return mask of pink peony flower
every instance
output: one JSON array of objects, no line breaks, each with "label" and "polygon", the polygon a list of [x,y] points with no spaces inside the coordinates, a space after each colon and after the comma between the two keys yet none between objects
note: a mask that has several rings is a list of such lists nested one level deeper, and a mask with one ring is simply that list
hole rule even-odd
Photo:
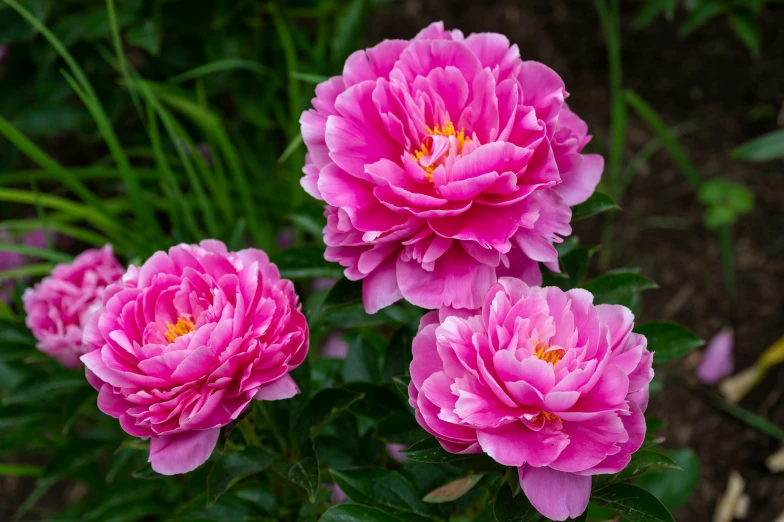
[{"label": "pink peony flower", "polygon": [[56,265],[50,276],[46,277],[32,288],[28,288],[23,295],[23,302],[26,313],[26,324],[38,341],[37,348],[71,368],[81,367],[80,356],[86,352],[82,342],[82,332],[89,318],[99,307],[107,286],[118,281],[125,270],[115,257],[111,246],[107,245],[100,249],[89,249],[77,256],[72,263]]},{"label": "pink peony flower", "polygon": [[502,465],[518,467],[521,487],[532,504],[547,518],[559,521],[582,514],[588,503],[591,487],[591,475],[618,472],[628,464],[631,454],[639,448],[646,434],[643,413],[647,405],[652,359],[645,337],[631,332],[634,318],[630,310],[620,305],[592,305],[593,297],[588,291],[530,287],[518,279],[502,278],[486,294],[481,310],[455,313],[445,309],[425,315],[414,340],[409,396],[419,424],[438,439],[447,452],[468,454],[484,452]]},{"label": "pink peony flower", "polygon": [[292,282],[281,278],[277,268],[261,250],[250,249],[230,253],[220,241],[206,240],[197,245],[180,245],[154,255],[138,268],[131,266],[120,283],[108,288],[102,308],[90,321],[83,336],[89,352],[82,357],[90,382],[99,390],[98,405],[102,412],[119,419],[122,428],[131,435],[151,439],[149,460],[154,470],[166,475],[189,472],[208,460],[222,428],[245,411],[251,400],[278,400],[292,397],[300,391],[289,373],[305,359],[308,349],[308,329]]},{"label": "pink peony flower", "polygon": [[390,40],[350,55],[340,75],[317,86],[312,110],[303,113],[300,122],[308,153],[301,183],[309,194],[326,202],[325,258],[343,265],[348,279],[363,280],[364,305],[370,314],[402,298],[424,308],[475,308],[500,275],[516,276],[531,284],[542,284],[538,261],[557,271],[557,252],[552,245],[571,233],[569,207],[589,198],[601,176],[604,161],[599,155],[579,153],[589,141],[586,124],[563,103],[567,95],[562,79],[544,64],[521,60],[518,48],[498,33],[472,34],[465,39],[460,31],[444,31],[442,23],[433,23],[410,41]]}]

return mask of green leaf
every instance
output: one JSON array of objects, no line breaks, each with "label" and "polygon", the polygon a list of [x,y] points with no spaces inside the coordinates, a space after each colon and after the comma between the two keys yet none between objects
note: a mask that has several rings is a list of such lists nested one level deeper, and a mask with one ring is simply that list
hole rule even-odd
[{"label": "green leaf", "polygon": [[582,203],[572,207],[572,221],[578,221],[611,210],[620,210],[614,200],[609,196],[600,192],[594,192],[589,199]]},{"label": "green leaf", "polygon": [[383,418],[379,423],[376,429],[376,436],[388,443],[409,444],[414,444],[422,439],[425,435],[423,429],[421,428],[412,414],[408,412],[395,412]]},{"label": "green leaf", "polygon": [[367,0],[350,0],[341,14],[337,17],[334,35],[332,41],[332,59],[333,63],[342,63],[355,48],[354,44],[361,33],[367,13]]},{"label": "green leaf", "polygon": [[129,44],[143,49],[153,56],[157,56],[160,52],[161,38],[160,28],[153,19],[148,18],[128,29],[126,33],[126,38]]},{"label": "green leaf", "polygon": [[69,441],[66,445],[58,449],[46,465],[44,472],[44,478],[63,478],[68,477],[89,464],[93,462],[104,449],[104,448],[92,441],[80,439],[74,439]]},{"label": "green leaf", "polygon": [[283,250],[271,256],[271,261],[277,265],[280,271],[282,277],[293,280],[298,279],[321,278],[337,278],[341,277],[342,271],[341,267],[325,260],[323,247],[313,246],[304,246],[300,247],[294,247]]},{"label": "green leaf", "polygon": [[648,350],[655,352],[654,359],[655,363],[662,364],[687,354],[704,344],[703,340],[690,330],[677,324],[668,322],[650,322],[635,327],[634,331],[645,336],[648,343]]},{"label": "green leaf", "polygon": [[19,132],[35,138],[39,138],[60,133],[73,132],[89,121],[89,115],[84,109],[71,105],[58,105],[36,104],[21,109],[15,116],[12,122]]},{"label": "green leaf", "polygon": [[446,451],[434,437],[429,437],[414,444],[407,449],[400,452],[410,460],[415,462],[432,463],[436,464],[449,463],[460,467],[466,469],[484,470],[488,471],[501,469],[503,467],[486,455],[468,455],[454,454]]},{"label": "green leaf", "polygon": [[156,480],[163,479],[166,477],[160,474],[153,470],[150,464],[146,464],[146,465],[139,469],[133,472],[131,475],[134,479],[145,480]]},{"label": "green leaf", "polygon": [[35,345],[36,341],[29,330],[21,326],[5,320],[0,320],[0,342],[6,347],[7,344],[16,344]]},{"label": "green leaf", "polygon": [[647,0],[637,11],[631,25],[632,30],[638,31],[649,25],[659,14],[666,13],[672,4],[673,4],[678,0]]},{"label": "green leaf", "polygon": [[342,377],[344,382],[357,381],[364,381],[375,383],[381,381],[380,366],[377,355],[370,342],[360,335],[356,335],[350,343],[349,350],[343,362]]},{"label": "green leaf", "polygon": [[483,478],[484,474],[475,474],[457,479],[428,493],[422,500],[427,503],[440,503],[451,502],[461,497],[470,490]]},{"label": "green leaf", "polygon": [[351,281],[343,277],[334,285],[327,295],[322,305],[322,310],[325,311],[334,308],[362,303],[362,281]]},{"label": "green leaf", "polygon": [[507,483],[499,491],[494,506],[494,513],[496,522],[534,522],[539,520],[541,516],[522,492],[513,497],[513,492]]},{"label": "green leaf", "polygon": [[3,400],[3,404],[9,404],[32,403],[37,402],[44,398],[60,396],[64,393],[89,386],[83,375],[79,375],[74,372],[64,372],[48,376],[42,381],[40,375],[36,375],[22,383],[6,396]]},{"label": "green leaf", "polygon": [[736,11],[730,14],[728,21],[731,28],[742,43],[746,46],[753,56],[759,56],[761,40],[760,29],[756,22],[748,12]]},{"label": "green leaf", "polygon": [[616,483],[593,492],[591,500],[597,504],[612,510],[622,516],[630,522],[675,522],[665,506],[651,493],[637,486],[624,483]]},{"label": "green leaf", "polygon": [[301,440],[309,436],[314,437],[322,427],[328,423],[338,414],[362,398],[364,394],[338,388],[329,388],[317,392],[307,403],[298,418],[295,428],[295,433],[297,440]]},{"label": "green leaf", "polygon": [[315,500],[318,489],[320,478],[320,472],[318,458],[313,445],[313,441],[308,439],[303,445],[297,462],[290,462],[281,456],[273,460],[273,468],[278,474],[305,489],[311,502]]},{"label": "green leaf", "polygon": [[388,507],[397,510],[426,515],[433,514],[433,509],[420,500],[420,494],[409,480],[399,472],[378,468],[361,468],[352,470],[330,470],[336,483],[350,499],[359,504]]},{"label": "green leaf", "polygon": [[630,463],[619,473],[607,475],[598,475],[594,480],[594,487],[606,485],[611,483],[627,481],[641,476],[647,472],[656,469],[667,469],[682,470],[669,456],[654,451],[646,450],[641,450],[633,454]]},{"label": "green leaf", "polygon": [[374,508],[364,506],[347,504],[331,507],[319,520],[319,522],[401,522],[401,519]]},{"label": "green leaf", "polygon": [[230,454],[216,461],[209,473],[207,480],[207,500],[212,503],[220,496],[242,480],[265,469],[270,466],[275,455],[269,449],[253,446],[249,446],[239,452]]},{"label": "green leaf", "polygon": [[671,469],[654,470],[641,477],[636,483],[640,486],[653,493],[669,510],[676,510],[686,502],[695,489],[700,479],[700,463],[696,455],[691,449],[685,448],[669,450],[666,452],[683,471]]},{"label": "green leaf", "polygon": [[[91,8],[86,11],[82,20],[81,37],[84,40],[94,40],[100,38],[109,34],[111,29],[108,13],[104,6]],[[124,28],[134,21],[135,14],[128,11],[122,10],[117,12],[117,23],[119,28]]]},{"label": "green leaf", "polygon": [[411,334],[411,329],[407,326],[403,326],[396,331],[391,338],[386,350],[386,355],[383,364],[382,374],[385,381],[391,380],[394,377],[406,375],[412,359],[412,347],[413,337]]},{"label": "green leaf", "polygon": [[43,468],[39,466],[16,464],[0,463],[0,476],[27,477],[40,477],[43,473]]},{"label": "green leaf", "polygon": [[657,285],[649,279],[639,274],[628,272],[618,272],[614,273],[608,273],[598,277],[582,285],[582,288],[591,292],[594,296],[594,304],[613,303],[626,296],[650,289],[657,288]]},{"label": "green leaf", "polygon": [[564,290],[568,290],[577,287],[583,280],[587,273],[589,263],[594,254],[599,250],[599,246],[576,246],[563,255],[559,254],[559,259],[562,269],[562,273],[553,275],[552,280],[552,284]]},{"label": "green leaf", "polygon": [[741,145],[732,151],[732,158],[745,161],[761,162],[774,160],[784,158],[784,129],[774,131],[756,138]]},{"label": "green leaf", "polygon": [[725,7],[722,3],[716,2],[706,2],[699,5],[686,17],[679,28],[678,33],[679,37],[685,37],[706,23],[720,14],[725,11]]}]

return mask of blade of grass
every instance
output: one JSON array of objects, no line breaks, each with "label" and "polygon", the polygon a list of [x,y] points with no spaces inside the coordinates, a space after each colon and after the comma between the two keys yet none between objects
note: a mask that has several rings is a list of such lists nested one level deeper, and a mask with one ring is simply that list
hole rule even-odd
[{"label": "blade of grass", "polygon": [[250,60],[235,58],[228,58],[210,62],[194,68],[170,78],[167,83],[175,85],[214,74],[222,72],[238,70],[243,70],[255,73],[264,76],[273,76],[272,71],[262,64]]},{"label": "blade of grass", "polygon": [[299,131],[299,126],[298,122],[301,112],[299,104],[300,99],[300,86],[293,74],[298,69],[296,51],[294,43],[285,20],[276,4],[270,3],[269,6],[275,28],[277,32],[280,43],[283,47],[287,72],[288,82],[288,87],[287,91],[289,102],[290,121],[288,126],[284,127],[288,129],[289,139],[293,139]]},{"label": "blade of grass", "polygon": [[48,249],[42,249],[31,247],[26,245],[6,243],[0,242],[0,252],[13,252],[50,261],[59,263],[72,261],[73,257],[67,254]]},{"label": "blade of grass", "polygon": [[303,142],[303,138],[301,132],[294,137],[281,155],[277,161],[278,164],[282,164],[301,146]]},{"label": "blade of grass", "polygon": [[50,262],[45,263],[35,263],[0,271],[0,283],[10,280],[26,277],[40,276],[47,275],[51,272],[55,265]]},{"label": "blade of grass", "polygon": [[696,191],[702,183],[702,179],[698,171],[691,162],[684,151],[666,125],[650,105],[635,92],[631,90],[626,90],[624,95],[626,102],[646,124],[650,127],[663,143],[678,167],[692,187]]},{"label": "blade of grass", "polygon": [[[122,40],[117,20],[116,10],[115,9],[114,0],[107,0],[107,9],[109,22],[112,36],[112,40],[119,67],[127,82],[130,78],[129,67],[128,62],[123,49]],[[133,90],[130,93],[133,103],[141,119],[144,115],[142,108],[137,92]]]},{"label": "blade of grass", "polygon": [[159,97],[161,101],[187,117],[213,137],[217,145],[217,150],[212,153],[219,152],[225,159],[236,190],[239,194],[240,199],[250,232],[257,246],[264,249],[270,249],[274,247],[274,235],[267,220],[257,219],[256,206],[253,201],[254,192],[248,182],[237,151],[229,138],[219,117],[213,112],[200,106],[187,98],[151,82],[141,82],[147,90]]},{"label": "blade of grass", "polygon": [[[197,163],[203,171],[205,176],[208,175],[213,178],[214,194],[227,222],[232,224],[235,220],[234,207],[230,204],[226,176],[220,154],[212,153],[218,149],[214,138],[212,134],[207,134],[207,141],[211,158],[211,164],[214,169],[214,175],[212,175],[212,171],[207,163],[207,159],[198,154],[197,159],[202,160]],[[203,110],[208,110],[208,102],[203,80],[200,79],[196,81],[196,91],[198,104]]]},{"label": "blade of grass", "polygon": [[[177,227],[182,227],[182,220],[195,241],[203,236],[196,222],[193,211],[186,197],[184,198],[177,181],[171,170],[168,159],[164,153],[160,138],[155,111],[152,104],[148,103],[147,124],[148,122],[148,135],[152,145],[154,155],[159,169],[163,174],[167,187],[171,194],[171,199],[174,204],[170,206],[169,211],[173,222]],[[175,210],[175,205],[181,207],[182,215],[181,221],[179,213]]]},{"label": "blade of grass", "polygon": [[43,468],[39,466],[18,464],[0,463],[0,476],[25,477],[40,477],[43,473]]},{"label": "blade of grass", "polygon": [[[57,174],[47,169],[30,169],[28,170],[12,171],[0,173],[0,186],[15,185],[25,183],[29,181],[41,182],[42,181],[57,181],[61,178]],[[67,169],[70,175],[80,180],[110,180],[120,178],[120,173],[116,168],[96,166],[95,165],[87,167],[79,167],[75,168],[71,167]],[[156,181],[159,177],[159,173],[156,169],[150,168],[144,168],[140,169],[136,169],[137,176],[141,179],[149,181]]]},{"label": "blade of grass", "polygon": [[101,230],[107,233],[111,237],[122,237],[122,235],[112,222],[94,208],[83,204],[77,203],[67,199],[48,194],[41,194],[37,195],[32,192],[18,189],[2,188],[0,191],[0,201],[23,204],[35,205],[38,200],[42,206],[64,212],[77,218],[86,220]]},{"label": "blade of grass", "polygon": [[[640,149],[628,163],[621,176],[619,181],[620,187],[619,192],[621,198],[634,177],[646,162],[664,147],[664,142],[658,137],[654,137]],[[677,138],[695,130],[695,126],[688,122],[672,128],[672,135]]]},{"label": "blade of grass", "polygon": [[611,115],[609,159],[607,172],[613,198],[618,202],[617,186],[621,173],[623,155],[626,133],[626,107],[623,95],[621,57],[620,21],[619,0],[609,0],[609,7],[606,0],[594,0],[595,6],[600,19],[607,49],[607,55],[610,74],[610,85]]},{"label": "blade of grass", "polygon": [[160,238],[162,232],[151,208],[146,204],[140,186],[126,155],[121,147],[108,118],[96,94],[84,72],[60,40],[42,23],[38,20],[26,9],[15,0],[2,0],[16,11],[31,25],[42,34],[67,64],[73,76],[66,75],[66,80],[73,86],[78,85],[77,93],[93,117],[124,179],[129,196],[133,203],[132,207],[141,223],[143,230],[149,234],[157,233]]},{"label": "blade of grass", "polygon": [[101,201],[89,188],[76,178],[66,169],[61,166],[15,128],[0,115],[0,134],[30,159],[44,169],[86,203],[95,208],[99,212],[106,216],[107,220],[114,219],[105,209]]},{"label": "blade of grass", "polygon": [[49,233],[48,220],[44,209],[40,202],[39,193],[36,181],[32,179],[30,181],[31,191],[37,196],[35,206],[37,215],[42,224],[42,230],[47,248],[52,251],[52,240]]},{"label": "blade of grass", "polygon": [[[111,241],[108,238],[89,230],[69,225],[68,224],[49,219],[46,226],[52,231],[60,235],[64,235],[92,245],[101,246]],[[28,231],[37,230],[42,228],[42,224],[40,220],[28,219],[22,220],[12,220],[0,221],[0,228],[16,231]]]},{"label": "blade of grass", "polygon": [[162,106],[157,97],[148,86],[145,81],[138,81],[133,84],[140,88],[143,96],[149,104],[151,104],[163,124],[179,155],[190,184],[199,203],[207,228],[207,232],[213,237],[217,237],[217,226],[212,207],[207,199],[202,185],[195,171],[189,155],[189,151],[185,150],[185,145],[182,140],[173,118],[166,109]]},{"label": "blade of grass", "polygon": [[313,84],[318,84],[323,82],[329,79],[329,77],[321,75],[309,73],[295,71],[291,73],[292,78],[308,83]]},{"label": "blade of grass", "polygon": [[[606,0],[594,0],[595,8],[599,16],[606,46],[609,72],[611,109],[610,116],[610,142],[609,146],[607,176],[608,192],[615,201],[620,201],[620,180],[625,142],[627,121],[626,108],[623,98],[620,25],[620,13],[619,0],[609,0],[609,6]],[[612,259],[612,241],[614,234],[614,222],[615,212],[608,212],[603,219],[602,234],[602,249],[599,254],[599,265],[604,271],[610,266]]]},{"label": "blade of grass", "polygon": [[711,405],[743,422],[761,432],[774,438],[779,441],[784,442],[784,429],[772,422],[740,406],[730,403],[719,396],[700,388],[699,391]]},{"label": "blade of grass", "polygon": [[31,510],[46,493],[58,480],[56,477],[40,478],[36,487],[14,513],[11,518],[11,522],[18,522]]}]

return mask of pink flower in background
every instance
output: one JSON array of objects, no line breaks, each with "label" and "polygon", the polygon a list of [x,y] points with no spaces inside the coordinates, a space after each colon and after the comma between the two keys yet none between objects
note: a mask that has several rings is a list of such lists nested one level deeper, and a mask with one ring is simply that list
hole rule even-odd
[{"label": "pink flower in background", "polygon": [[705,351],[696,369],[696,376],[702,382],[709,385],[713,385],[719,382],[723,378],[729,376],[734,370],[733,352],[734,342],[733,330],[730,328],[724,328],[712,338]]},{"label": "pink flower in background", "polygon": [[589,140],[586,124],[563,103],[567,95],[562,79],[544,64],[521,60],[518,48],[498,33],[472,34],[466,38],[458,31],[444,31],[442,23],[433,23],[410,41],[390,40],[350,55],[340,75],[317,86],[312,109],[301,115],[302,134],[308,149],[302,185],[309,194],[326,202],[325,257],[344,266],[347,278],[362,281],[366,311],[374,312],[402,298],[424,308],[475,308],[500,275],[514,276],[534,285],[542,283],[538,261],[558,271],[557,252],[552,245],[571,233],[569,207],[589,198],[600,178],[604,163],[599,155],[579,153]]},{"label": "pink flower in background", "polygon": [[46,277],[32,288],[28,288],[23,295],[23,302],[26,313],[26,325],[30,328],[37,340],[37,348],[56,359],[66,366],[76,368],[81,366],[79,358],[85,351],[82,342],[83,329],[90,317],[100,305],[107,286],[118,281],[126,269],[115,258],[110,244],[100,249],[88,250],[76,257],[72,263],[56,265],[50,276]]},{"label": "pink flower in background", "polygon": [[502,278],[488,291],[480,310],[455,314],[446,310],[425,314],[414,342],[409,396],[419,424],[438,439],[447,452],[468,454],[484,452],[503,465],[518,467],[521,487],[532,504],[547,518],[559,521],[582,514],[589,501],[592,475],[618,472],[629,463],[631,454],[639,448],[645,436],[644,412],[648,401],[648,386],[653,376],[652,361],[645,337],[631,332],[634,318],[630,310],[620,305],[594,305],[591,293],[578,289],[566,292],[554,287],[542,288],[530,287],[516,278]]},{"label": "pink flower in background", "polygon": [[331,333],[323,340],[321,353],[323,357],[330,358],[336,358],[340,359],[345,358],[349,350],[349,344],[343,339],[341,330]]},{"label": "pink flower in background", "polygon": [[92,317],[83,336],[89,352],[82,357],[90,382],[99,390],[98,405],[103,412],[119,419],[121,427],[134,437],[151,438],[149,459],[154,470],[162,474],[188,473],[209,459],[222,428],[245,411],[251,400],[279,400],[289,398],[300,392],[289,372],[303,362],[308,350],[308,329],[292,282],[281,278],[278,269],[261,250],[250,249],[230,253],[220,241],[206,240],[197,245],[178,245],[165,252],[158,252],[139,267],[130,266],[121,283],[108,288],[101,310]]},{"label": "pink flower in background", "polygon": [[394,443],[388,443],[385,448],[388,456],[397,462],[405,464],[408,460],[406,456],[402,454],[402,450],[407,449],[408,445],[404,444]]},{"label": "pink flower in background", "polygon": [[[30,261],[28,257],[16,252],[0,251],[0,271],[8,270],[26,265]],[[21,244],[27,246],[37,248],[46,248],[45,233],[41,230],[34,230],[24,235],[21,239]],[[11,299],[11,294],[14,286],[13,281],[0,282],[0,300],[8,303]],[[13,243],[18,243],[11,236],[6,229],[0,227],[0,242]]]}]

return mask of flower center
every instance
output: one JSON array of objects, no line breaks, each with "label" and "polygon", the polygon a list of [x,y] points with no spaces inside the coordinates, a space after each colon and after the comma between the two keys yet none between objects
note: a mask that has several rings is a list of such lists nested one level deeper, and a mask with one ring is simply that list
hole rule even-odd
[{"label": "flower center", "polygon": [[565,354],[565,350],[560,348],[553,349],[549,349],[545,344],[541,344],[535,351],[534,354],[540,359],[553,365],[557,364],[561,360]]},{"label": "flower center", "polygon": [[[440,158],[431,158],[434,152],[427,143],[433,141],[425,139],[422,142],[419,149],[411,153],[411,157],[418,161],[425,172],[428,180],[432,183],[433,181],[432,174],[436,167],[441,164],[440,160],[449,156],[450,149],[446,150]],[[461,154],[465,143],[471,142],[471,139],[465,135],[465,131],[461,129],[457,132],[452,121],[446,121],[443,126],[436,124],[433,128],[425,126],[428,136],[454,137],[456,142],[457,154]],[[423,163],[423,159],[429,160]]]},{"label": "flower center", "polygon": [[549,412],[540,409],[540,412],[535,419],[536,420],[541,417],[543,418],[543,422],[550,422],[556,420],[561,420],[557,416]]},{"label": "flower center", "polygon": [[195,327],[194,323],[189,320],[182,317],[179,317],[176,324],[172,324],[167,321],[166,324],[167,328],[167,332],[164,333],[164,337],[171,343],[177,338],[181,336],[194,331]]}]

